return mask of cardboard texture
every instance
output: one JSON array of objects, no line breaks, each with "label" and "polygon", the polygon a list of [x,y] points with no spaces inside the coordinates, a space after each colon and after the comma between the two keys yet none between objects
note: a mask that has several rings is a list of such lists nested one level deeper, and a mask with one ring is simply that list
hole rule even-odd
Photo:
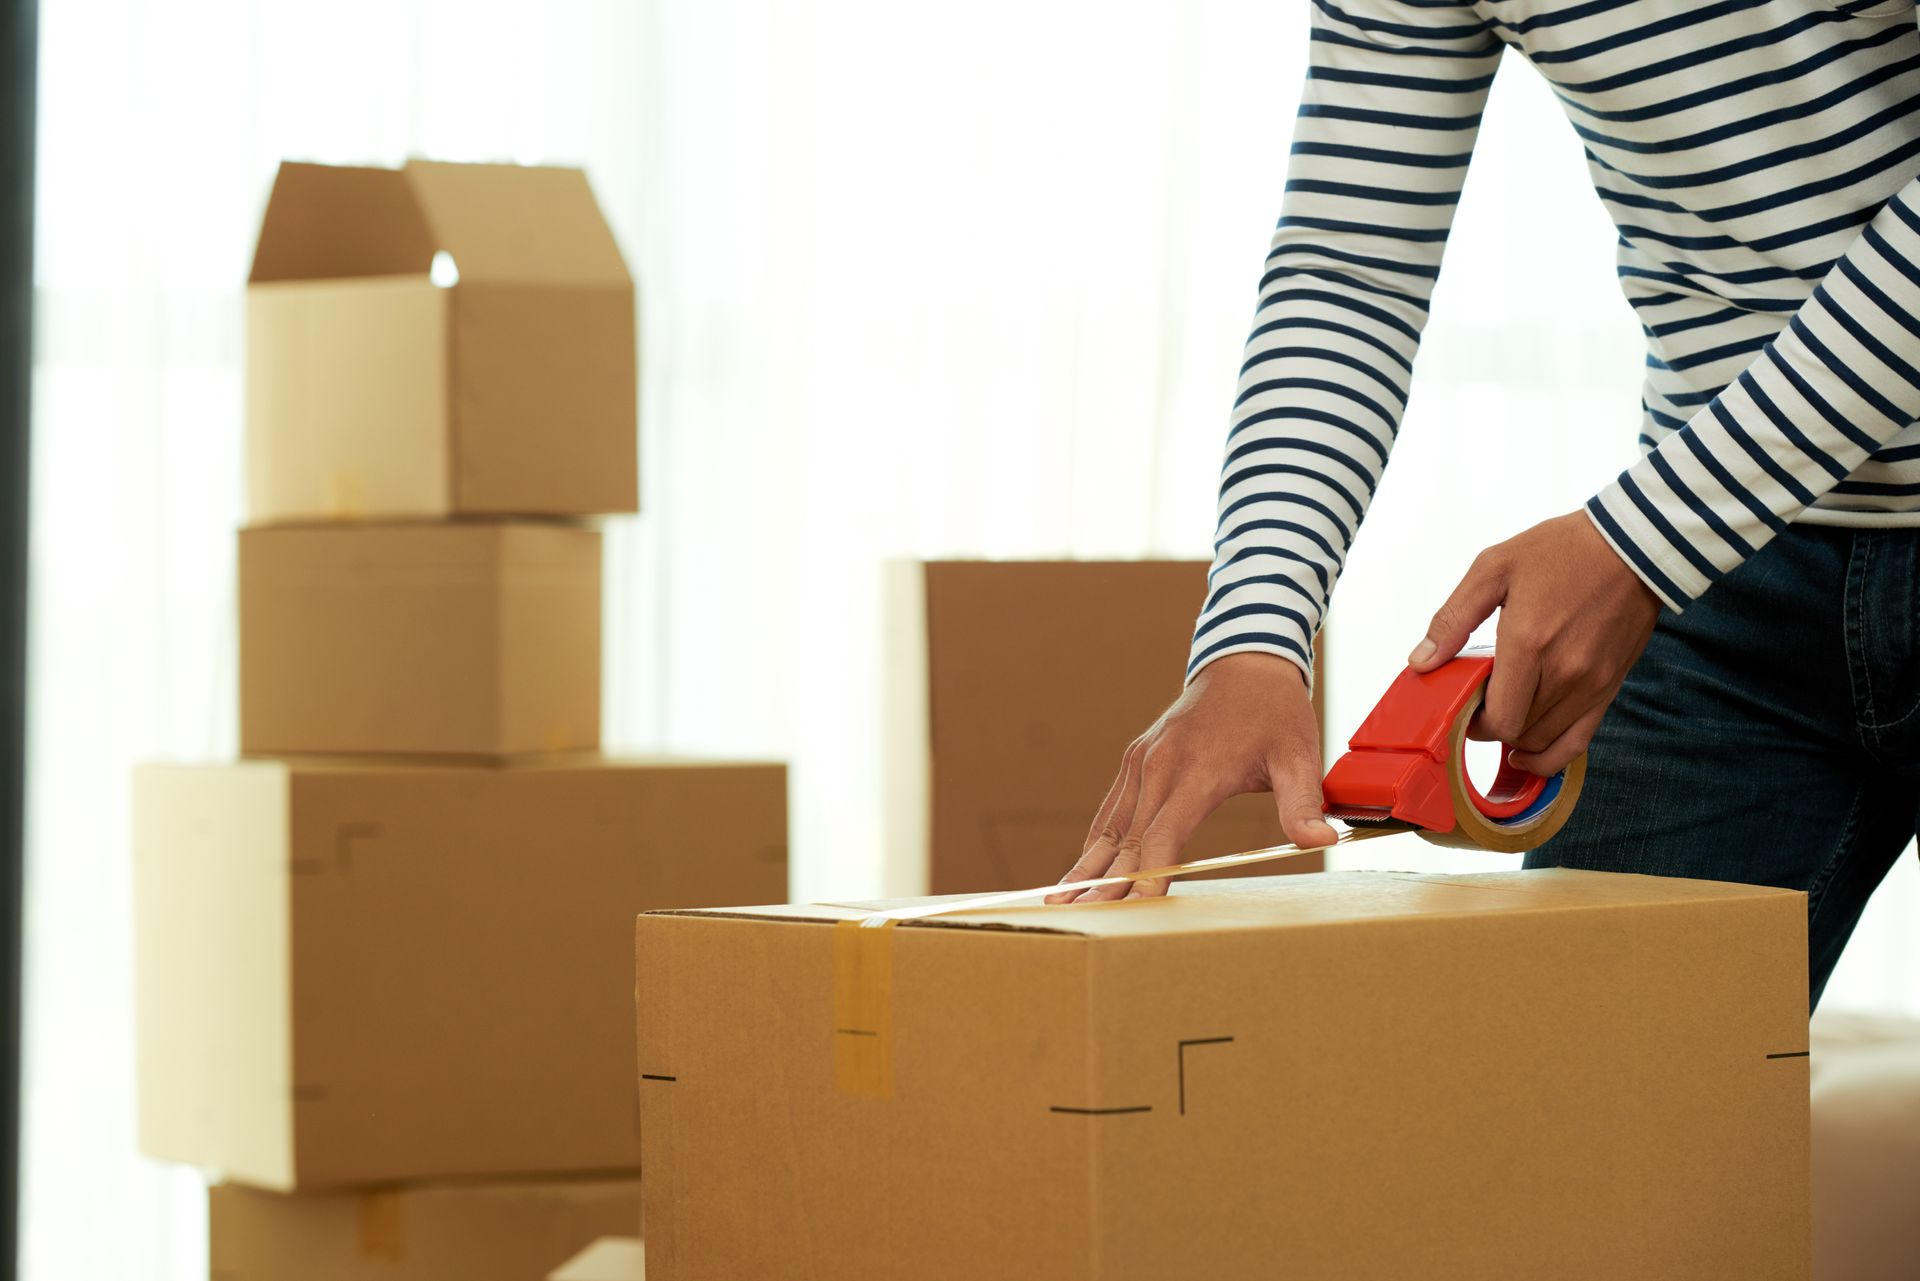
[{"label": "cardboard texture", "polygon": [[634,289],[627,268],[582,172],[572,169],[409,162],[400,170],[283,163],[263,219],[248,291],[247,446],[250,513],[254,523],[341,518],[442,517],[452,515],[579,515],[635,511],[638,505]]},{"label": "cardboard texture", "polygon": [[852,926],[873,904],[643,915],[637,925],[645,1228],[652,1281],[734,1278],[1257,1278],[1309,1281],[1619,1281],[1804,1281],[1809,1264],[1805,897],[1795,892],[1674,879],[1546,869],[1453,876],[1359,872],[1176,884],[1168,899],[985,911],[880,929]]},{"label": "cardboard texture", "polygon": [[545,1276],[554,1263],[609,1233],[632,1233],[640,1218],[640,1187],[633,1179],[424,1185],[351,1193],[286,1195],[230,1184],[214,1185],[208,1193],[210,1281],[528,1281]]},{"label": "cardboard texture", "polygon": [[639,1238],[602,1238],[548,1276],[547,1281],[644,1281],[644,1244]]},{"label": "cardboard texture", "polygon": [[[908,807],[924,785],[924,809],[896,827],[891,839],[902,849],[926,849],[927,880],[902,879],[901,888],[940,894],[1022,888],[1058,880],[1076,857],[1128,746],[1181,692],[1193,622],[1205,596],[1208,564],[1197,561],[952,561],[914,565],[920,580],[903,593],[903,607],[911,613],[904,644],[925,649],[913,667],[925,673],[917,697],[926,710],[903,728],[902,760],[921,764],[928,780],[905,779],[895,793]],[[1234,797],[1203,824],[1184,852],[1191,859],[1258,848],[1285,841],[1268,793]],[[1316,855],[1292,861],[1292,871],[1318,871],[1322,861]]]},{"label": "cardboard texture", "polygon": [[564,524],[482,521],[459,523],[252,528],[241,532],[239,553],[241,746],[245,753],[402,753],[490,758],[598,747],[601,693],[601,537],[598,531]]},{"label": "cardboard texture", "polygon": [[777,765],[587,760],[495,769],[323,762],[141,767],[135,779],[135,869],[140,1142],[144,1152],[280,1191],[456,1176],[630,1171],[638,1166],[632,1057],[631,918],[644,908],[786,897],[785,768]]}]

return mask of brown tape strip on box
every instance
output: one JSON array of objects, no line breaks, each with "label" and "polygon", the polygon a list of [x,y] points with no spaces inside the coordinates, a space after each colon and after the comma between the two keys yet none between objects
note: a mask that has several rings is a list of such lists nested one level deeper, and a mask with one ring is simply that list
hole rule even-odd
[{"label": "brown tape strip on box", "polygon": [[362,475],[356,468],[335,468],[328,477],[326,509],[327,518],[334,520],[356,520],[363,514],[364,508]]},{"label": "brown tape strip on box", "polygon": [[406,1254],[405,1203],[400,1192],[375,1192],[363,1194],[359,1199],[359,1244],[362,1257],[396,1262],[404,1260]]},{"label": "brown tape strip on box", "polygon": [[886,928],[866,929],[864,921],[850,920],[837,923],[834,933],[834,1031],[836,1084],[841,1093],[870,1098],[890,1098],[892,1091],[891,1056],[891,934]]}]

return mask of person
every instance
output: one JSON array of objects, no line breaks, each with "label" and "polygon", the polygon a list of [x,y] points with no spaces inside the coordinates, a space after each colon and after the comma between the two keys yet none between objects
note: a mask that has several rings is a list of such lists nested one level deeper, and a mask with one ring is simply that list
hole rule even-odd
[{"label": "person", "polygon": [[[1128,750],[1068,879],[1170,865],[1202,818],[1231,794],[1271,789],[1288,840],[1325,845],[1317,729],[1309,703],[1312,641],[1401,423],[1419,336],[1495,69],[1510,47],[1548,79],[1586,153],[1596,192],[1617,223],[1617,276],[1648,342],[1638,460],[1583,505],[1482,552],[1433,616],[1408,663],[1425,672],[1448,660],[1497,608],[1496,665],[1474,732],[1507,743],[1514,764],[1548,775],[1589,750],[1588,787],[1566,828],[1525,863],[1742,881],[1808,893],[1810,991],[1815,1002],[1868,897],[1914,833],[1920,812],[1920,134],[1920,33],[1910,0],[1312,0],[1309,67],[1287,177],[1228,435],[1214,560],[1182,695]],[[1052,901],[1165,893],[1162,880],[1052,895]]]}]

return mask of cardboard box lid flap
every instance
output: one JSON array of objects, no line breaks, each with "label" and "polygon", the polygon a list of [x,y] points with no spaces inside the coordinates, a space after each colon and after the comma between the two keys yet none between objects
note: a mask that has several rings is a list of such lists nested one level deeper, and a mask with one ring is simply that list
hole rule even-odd
[{"label": "cardboard box lid flap", "polygon": [[264,215],[249,280],[253,282],[415,274],[428,275],[436,246],[413,192],[400,170],[284,162],[277,173]]},{"label": "cardboard box lid flap", "polygon": [[403,172],[438,247],[451,255],[461,280],[491,280],[568,285],[631,286],[629,271],[583,172],[572,168],[450,163],[409,160]]},{"label": "cardboard box lid flap", "polygon": [[[1098,938],[1367,923],[1390,918],[1473,916],[1625,906],[1716,903],[1800,896],[1794,891],[1708,881],[1559,869],[1448,875],[1358,871],[1177,883],[1166,898],[1126,900],[1104,904],[996,908],[903,922],[903,926],[1032,932]],[[669,910],[649,915],[741,918],[799,923],[828,923],[856,919],[887,908],[930,900],[910,899],[873,902]],[[943,896],[960,903],[973,895]]]}]

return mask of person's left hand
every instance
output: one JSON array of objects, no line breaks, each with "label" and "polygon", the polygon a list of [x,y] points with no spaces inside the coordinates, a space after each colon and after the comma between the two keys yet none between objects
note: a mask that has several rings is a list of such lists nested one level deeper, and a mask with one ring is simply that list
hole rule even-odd
[{"label": "person's left hand", "polygon": [[1496,739],[1512,746],[1511,763],[1536,774],[1553,775],[1584,751],[1628,672],[1648,643],[1662,604],[1601,536],[1582,510],[1540,524],[1481,553],[1430,623],[1426,636],[1409,656],[1409,665],[1420,672],[1432,671],[1458,654],[1474,629],[1499,606],[1495,662],[1483,705],[1470,730],[1475,738]]}]

